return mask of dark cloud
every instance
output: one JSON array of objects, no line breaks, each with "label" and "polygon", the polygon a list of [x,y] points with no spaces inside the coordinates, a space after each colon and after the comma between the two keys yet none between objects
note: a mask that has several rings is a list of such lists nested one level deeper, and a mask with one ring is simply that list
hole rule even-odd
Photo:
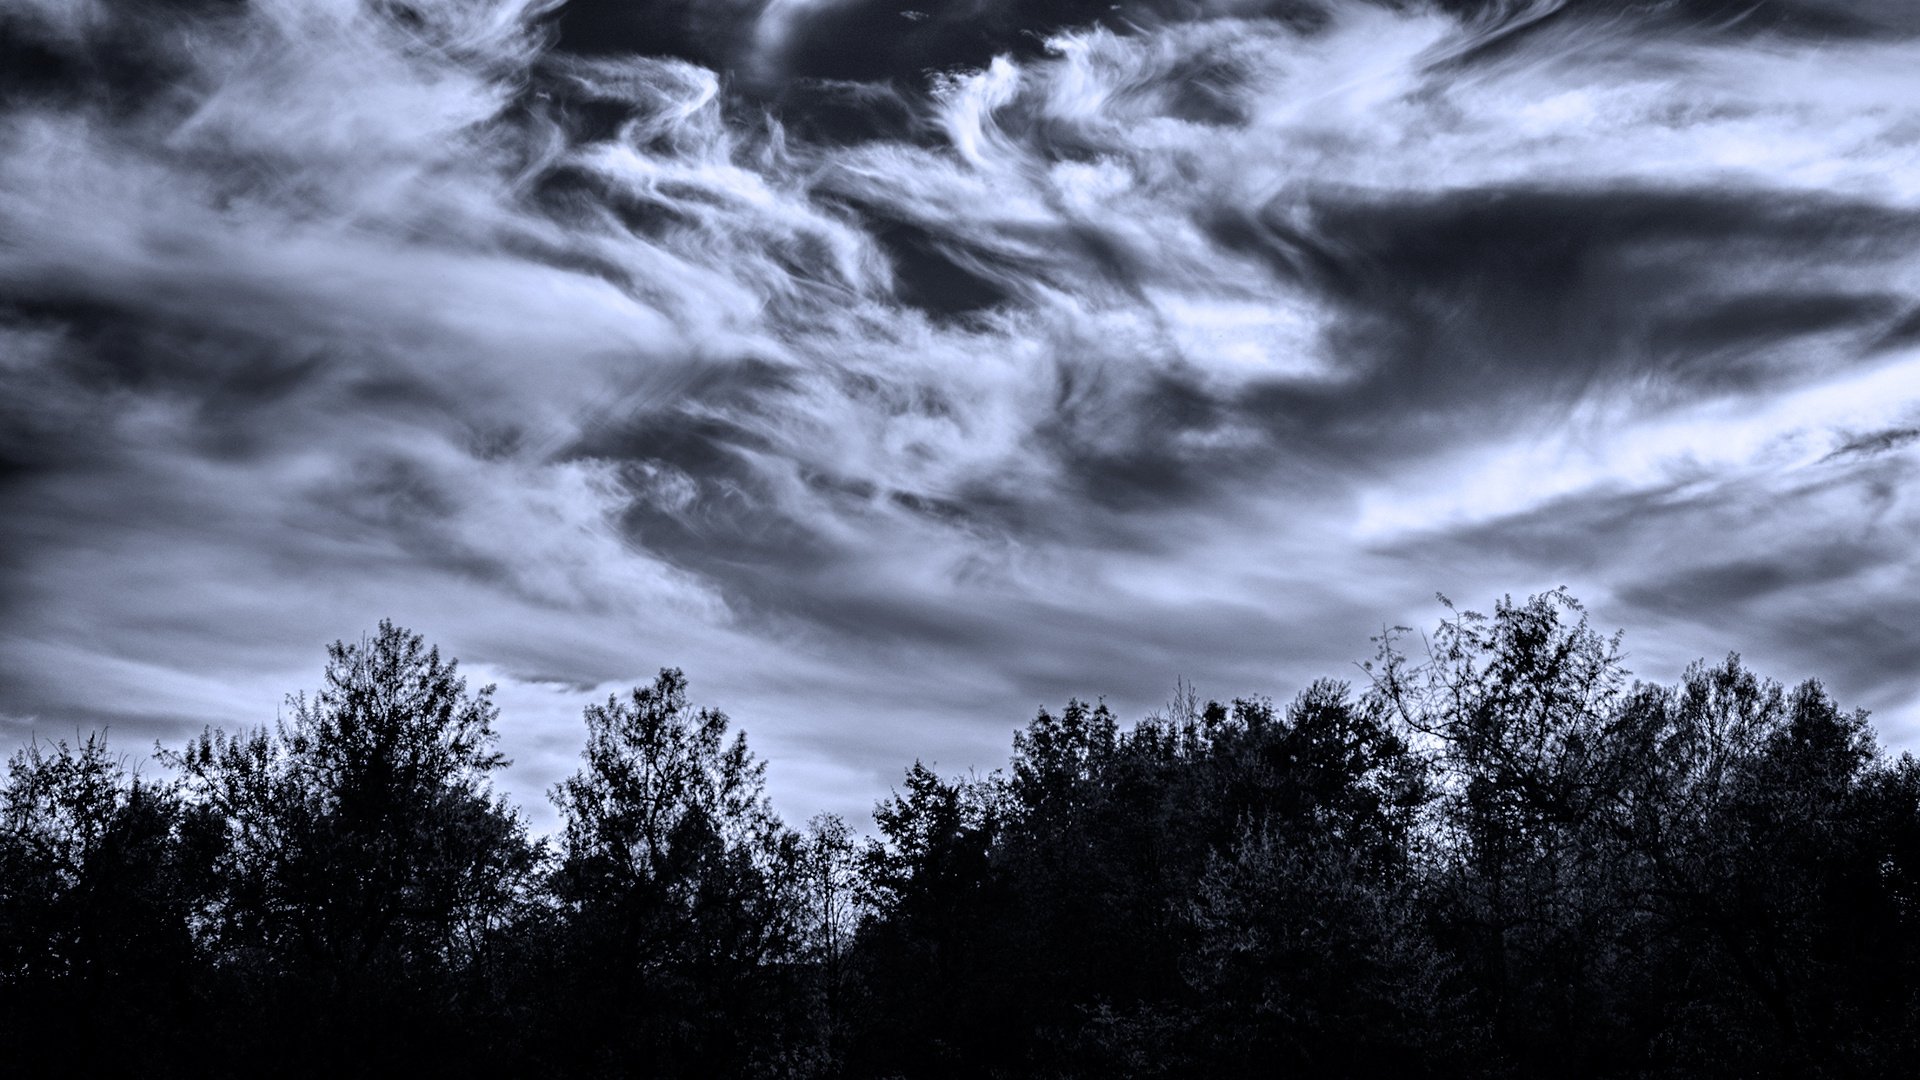
[{"label": "dark cloud", "polygon": [[1920,439],[1920,428],[1910,427],[1901,427],[1852,436],[1828,455],[1829,460],[1854,456],[1864,457],[1891,452],[1909,445]]},{"label": "dark cloud", "polygon": [[0,93],[17,100],[100,106],[117,115],[185,106],[194,90],[203,89],[202,72],[183,54],[183,46],[196,34],[220,34],[242,15],[245,0],[127,0],[109,5],[80,2],[69,5],[23,5],[0,11]]},{"label": "dark cloud", "polygon": [[1297,25],[1312,25],[1325,19],[1325,6],[1308,0],[853,0],[805,0],[773,4],[762,0],[570,0],[555,15],[561,49],[584,54],[631,53],[674,56],[728,70],[762,91],[775,80],[821,80],[925,84],[928,74],[982,66],[998,55],[1027,60],[1042,55],[1046,39],[1061,31],[1097,27],[1126,32],[1180,20],[1220,15],[1281,17]]},{"label": "dark cloud", "polygon": [[[1909,297],[1882,291],[1880,279],[1859,277],[1858,292],[1836,290],[1863,267],[1902,259],[1920,218],[1869,203],[1767,192],[1500,188],[1454,192],[1433,200],[1337,194],[1311,203],[1310,228],[1285,223],[1300,216],[1293,205],[1212,220],[1207,227],[1227,250],[1252,253],[1282,277],[1318,290],[1347,312],[1330,332],[1330,348],[1357,370],[1338,384],[1255,383],[1212,408],[1232,411],[1265,428],[1278,447],[1386,461],[1455,439],[1461,428],[1516,413],[1568,408],[1618,386],[1654,407],[1803,380],[1813,357],[1823,366],[1835,361],[1824,348],[1798,348],[1801,339],[1828,334],[1861,346],[1854,362],[1868,362],[1867,344],[1897,325]],[[1766,273],[1728,275],[1729,261]]]},{"label": "dark cloud", "polygon": [[695,0],[585,0],[561,5],[553,16],[558,48],[580,55],[633,54],[652,56],[674,56],[712,66],[724,64],[729,57],[748,45],[752,22],[766,5],[758,0],[717,0],[708,4]]},{"label": "dark cloud", "polygon": [[980,67],[1000,54],[1028,58],[1041,54],[1045,37],[1063,28],[1100,25],[1125,29],[1131,18],[1154,15],[1155,4],[1113,3],[1109,0],[952,0],[914,5],[893,0],[848,0],[820,5],[818,12],[800,20],[779,55],[785,69],[796,76],[875,81],[896,80],[921,83],[930,72]]},{"label": "dark cloud", "polygon": [[1780,594],[1842,582],[1867,568],[1887,563],[1889,553],[1871,546],[1844,542],[1700,566],[1629,585],[1618,592],[1619,599],[1638,608],[1675,616],[1706,611],[1724,612],[1780,599]]},{"label": "dark cloud", "polygon": [[[1318,250],[1305,267],[1305,277],[1355,308],[1401,359],[1381,380],[1407,400],[1442,407],[1518,381],[1552,385],[1601,377],[1616,363],[1660,365],[1669,379],[1718,381],[1730,377],[1725,364],[1689,372],[1687,362],[1730,348],[1836,329],[1875,331],[1890,322],[1899,302],[1888,294],[1836,295],[1813,286],[1800,294],[1770,288],[1742,293],[1721,262],[1736,256],[1776,268],[1802,262],[1815,275],[1838,246],[1857,259],[1898,257],[1920,226],[1920,218],[1874,205],[1813,197],[1791,199],[1772,192],[1621,190],[1531,190],[1511,188],[1460,192],[1432,201],[1329,201],[1314,208]],[[1298,258],[1283,248],[1277,259]]]},{"label": "dark cloud", "polygon": [[1703,310],[1670,317],[1654,328],[1648,349],[1657,354],[1694,356],[1711,355],[1724,350],[1791,340],[1806,335],[1834,332],[1855,332],[1887,326],[1904,305],[1904,298],[1894,294],[1855,294],[1781,291],[1756,291],[1703,305]]},{"label": "dark cloud", "polygon": [[1909,347],[1920,343],[1920,309],[1909,308],[1905,316],[1889,327],[1884,334],[1875,344],[1876,348],[1884,350],[1891,350]]},{"label": "dark cloud", "polygon": [[1007,275],[1007,269],[988,270],[991,260],[940,238],[924,226],[908,221],[888,220],[882,215],[871,223],[874,238],[886,251],[895,264],[897,293],[903,301],[940,318],[960,318],[1013,301],[1014,292],[1000,283]]},{"label": "dark cloud", "polygon": [[176,745],[184,732],[198,731],[206,725],[207,717],[188,713],[171,713],[137,709],[118,710],[72,707],[69,689],[58,685],[41,688],[13,687],[16,706],[30,710],[30,719],[0,717],[0,736],[13,746],[24,746],[30,742],[83,739],[90,733],[105,731],[118,752],[126,754],[128,765],[150,775],[156,768],[146,757],[155,745]]},{"label": "dark cloud", "polygon": [[925,144],[934,138],[926,129],[923,111],[917,96],[890,85],[819,79],[790,79],[781,82],[765,103],[794,137],[825,147],[880,141]]},{"label": "dark cloud", "polygon": [[1539,31],[1558,22],[1586,20],[1613,21],[1627,18],[1660,31],[1742,35],[1763,34],[1815,38],[1887,36],[1920,32],[1920,17],[1899,0],[1634,0],[1439,0],[1439,7],[1494,26],[1511,28],[1513,38]]}]

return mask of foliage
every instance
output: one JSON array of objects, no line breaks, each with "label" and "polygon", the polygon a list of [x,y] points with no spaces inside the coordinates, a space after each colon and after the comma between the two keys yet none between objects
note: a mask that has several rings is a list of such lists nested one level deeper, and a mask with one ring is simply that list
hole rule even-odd
[{"label": "foliage", "polygon": [[1103,704],[1073,700],[1016,731],[1005,772],[950,778],[917,761],[875,809],[870,835],[831,815],[788,830],[766,798],[765,768],[719,710],[693,706],[680,671],[588,707],[581,768],[552,791],[562,830],[539,844],[490,781],[501,767],[490,687],[475,692],[418,636],[383,622],[374,638],[330,648],[323,685],[269,729],[201,735],[146,778],[109,753],[103,736],[23,748],[0,789],[0,1008],[18,1033],[5,1052],[17,1076],[135,1070],[148,1075],[330,1074],[409,1066],[426,1073],[798,1077],[1385,1075],[1440,1077],[1872,1077],[1904,1075],[1920,1041],[1920,763],[1882,754],[1864,713],[1843,711],[1815,681],[1786,689],[1728,659],[1694,666],[1673,686],[1636,682],[1572,597],[1561,591],[1446,616],[1413,654],[1405,630],[1384,635],[1364,686],[1314,682],[1282,709],[1263,698],[1208,702],[1183,683],[1169,707],[1128,728]]},{"label": "foliage", "polygon": [[327,1061],[348,1061],[400,1040],[411,1027],[442,1024],[448,1001],[485,990],[490,951],[531,886],[537,857],[520,815],[490,789],[488,775],[507,764],[497,749],[491,686],[470,694],[453,661],[445,661],[418,636],[384,621],[373,639],[331,645],[320,691],[288,699],[288,714],[273,726],[234,736],[210,730],[178,752],[161,754],[179,772],[188,815],[216,823],[209,895],[196,913],[195,929],[214,979],[260,1018],[243,1036],[258,1040],[262,1053],[289,1036],[316,1040],[315,1070]]},{"label": "foliage", "polygon": [[727,740],[728,717],[716,710],[690,706],[683,674],[663,669],[654,683],[586,709],[587,741],[581,770],[553,789],[553,800],[563,819],[559,865],[549,885],[564,917],[563,966],[576,976],[555,995],[565,1001],[551,1051],[561,1060],[598,1037],[609,1044],[598,1060],[574,1062],[574,1068],[642,1068],[657,1076],[758,1070],[783,1041],[767,1022],[784,1006],[782,966],[796,957],[802,931],[796,882],[801,872],[801,842],[777,820],[763,791],[764,764],[754,759],[742,734]]}]

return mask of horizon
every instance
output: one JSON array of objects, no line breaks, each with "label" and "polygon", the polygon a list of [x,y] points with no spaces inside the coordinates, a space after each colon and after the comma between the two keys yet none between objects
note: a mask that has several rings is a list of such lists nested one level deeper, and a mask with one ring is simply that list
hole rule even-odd
[{"label": "horizon", "polygon": [[[1111,708],[1123,732],[1172,713],[1183,694],[1192,694],[1195,702],[1230,705],[1243,701],[1266,701],[1283,710],[1315,683],[1326,680],[1350,686],[1357,699],[1369,695],[1377,651],[1370,659],[1353,661],[1351,673],[1326,672],[1282,693],[1255,689],[1216,696],[1178,677],[1162,700],[1133,707],[1099,694],[1069,694],[1055,702],[1042,702],[1008,725],[998,746],[981,745],[980,757],[954,765],[920,754],[899,763],[863,803],[856,789],[836,787],[836,802],[794,803],[793,784],[781,784],[779,757],[766,753],[752,733],[752,725],[721,703],[701,697],[696,676],[686,672],[691,706],[716,709],[728,718],[729,732],[746,735],[751,752],[767,768],[767,795],[778,818],[797,829],[819,814],[837,815],[860,837],[873,836],[873,809],[898,796],[901,779],[915,765],[924,765],[942,777],[1001,777],[1013,749],[1012,738],[1041,714],[1058,715],[1074,701]],[[513,736],[537,728],[545,744],[557,743],[567,725],[548,715],[531,725],[518,723],[496,690],[492,700],[501,708],[496,734],[507,761],[487,781],[526,820],[533,838],[555,841],[558,812],[552,796],[558,782],[574,774],[569,768],[539,779],[537,787],[516,780]],[[1596,633],[1621,639],[1620,666],[1633,685],[1676,687],[1695,664],[1710,668],[1726,660],[1738,661],[1764,681],[1790,691],[1805,683],[1826,684],[1815,674],[1789,679],[1750,666],[1737,649],[1717,657],[1698,657],[1668,678],[1651,677],[1633,669],[1628,629],[1594,625]],[[157,751],[176,751],[200,731],[184,732],[176,746],[159,743],[142,757],[113,741],[110,727],[74,728],[69,745],[79,747],[91,733],[106,740],[106,748],[137,775],[144,764],[168,771]],[[647,678],[632,684],[555,688],[553,696],[574,695],[576,735],[585,736],[585,710],[613,698],[624,701],[631,691],[651,683]],[[1401,654],[1420,662],[1414,643],[1424,649],[1431,633],[1429,626],[1384,626],[1369,640],[1377,646],[1391,633]],[[286,711],[276,707],[274,720],[202,728],[236,736],[259,728],[273,732]],[[1867,714],[1868,731],[1878,740],[1879,751],[1890,760],[1913,749],[1888,742],[1870,710],[1858,710]],[[1484,615],[1494,607],[1453,604],[1450,598],[1436,597],[1436,608],[1451,615]],[[470,692],[498,684],[480,677],[456,655],[442,658],[456,663]],[[68,739],[68,733],[29,732],[25,745],[49,746]],[[282,694],[282,706],[315,688],[309,685]],[[363,649],[375,634],[370,631],[357,639]],[[1577,597],[1570,597],[1582,614],[1591,615]],[[422,635],[427,648],[439,649],[430,635]],[[1507,596],[1501,602],[1533,599]],[[558,699],[543,703],[558,708]]]},{"label": "horizon", "polygon": [[0,483],[0,750],[104,726],[121,750],[261,724],[321,672],[325,647],[391,617],[459,660],[471,686],[497,682],[512,797],[537,820],[579,755],[583,707],[675,667],[749,738],[788,821],[832,810],[860,827],[912,761],[990,772],[1036,709],[1101,699],[1133,723],[1188,681],[1204,696],[1289,698],[1318,676],[1353,680],[1384,626],[1432,626],[1442,593],[1466,610],[1567,586],[1649,683],[1732,652],[1786,686],[1816,677],[1896,752],[1920,744],[1920,508],[1911,495],[1920,431],[1920,18],[1902,2],[1434,3],[1178,0],[1091,4],[461,0],[124,4],[23,0],[0,17]]}]

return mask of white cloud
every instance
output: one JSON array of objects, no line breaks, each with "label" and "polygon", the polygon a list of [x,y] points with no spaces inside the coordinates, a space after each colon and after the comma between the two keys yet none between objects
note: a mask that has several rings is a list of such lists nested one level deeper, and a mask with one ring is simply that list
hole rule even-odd
[{"label": "white cloud", "polygon": [[[1435,14],[1352,6],[1316,32],[1250,17],[1062,35],[1046,57],[951,76],[923,103],[921,140],[818,147],[731,95],[735,76],[771,79],[796,28],[831,1],[766,5],[750,72],[716,72],[676,59],[543,56],[537,3],[444,0],[404,27],[349,1],[284,2],[181,28],[181,82],[144,109],[25,100],[0,117],[1,450],[26,470],[1,497],[17,607],[0,626],[0,708],[110,712],[137,698],[159,724],[265,710],[260,683],[318,667],[321,644],[392,614],[501,679],[523,795],[556,779],[584,696],[680,665],[771,752],[786,809],[865,804],[886,762],[986,763],[1037,701],[1106,690],[1143,708],[1179,674],[1220,693],[1277,690],[1363,655],[1380,622],[1421,617],[1431,592],[1552,586],[1574,573],[1601,595],[1626,594],[1647,560],[1725,524],[1713,499],[1800,500],[1842,531],[1884,510],[1804,493],[1811,483],[1866,484],[1870,463],[1827,459],[1847,438],[1913,422],[1918,378],[1910,353],[1862,359],[1920,291],[1910,250],[1872,230],[1920,208],[1911,43],[1646,35],[1625,22],[1559,20],[1479,54],[1486,35]],[[1449,540],[1559,506],[1669,490],[1660,535],[1624,527],[1614,554],[1467,553]],[[1563,219],[1552,235],[1452,236],[1499,191],[1565,194],[1563,215],[1601,215],[1609,197],[1689,195],[1728,219],[1709,230]],[[1804,295],[1869,299],[1828,316],[1653,356],[1652,331],[1746,299]],[[916,258],[1003,300],[971,313],[921,309],[902,297]],[[94,5],[45,23],[61,42],[87,41],[112,14]],[[1898,680],[1861,667],[1840,690],[1885,696]],[[1770,542],[1789,548],[1819,531],[1775,515]],[[1805,220],[1755,239],[1746,218]],[[1876,572],[1904,581],[1915,563],[1891,556]],[[1529,278],[1544,251],[1565,280]],[[1591,305],[1559,314],[1550,287]],[[1829,604],[1858,594],[1807,585]]]}]

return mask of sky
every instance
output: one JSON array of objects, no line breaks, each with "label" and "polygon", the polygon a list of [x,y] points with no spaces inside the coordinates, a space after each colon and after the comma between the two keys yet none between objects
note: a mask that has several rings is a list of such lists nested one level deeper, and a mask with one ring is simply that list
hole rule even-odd
[{"label": "sky", "polygon": [[950,772],[993,769],[1037,708],[1099,697],[1136,719],[1189,680],[1205,696],[1290,695],[1321,675],[1356,680],[1385,626],[1430,626],[1447,611],[1567,586],[1651,682],[1732,650],[1782,682],[1818,676],[1845,706],[1868,708],[1889,748],[1920,744],[1920,6],[1904,0],[1134,0],[0,0],[0,751],[105,725],[122,752],[272,721],[285,694],[317,685],[327,643],[394,618],[498,688],[506,789],[546,826],[545,790],[577,765],[584,706],[675,666],[750,737],[781,813],[865,815],[915,758]]}]

